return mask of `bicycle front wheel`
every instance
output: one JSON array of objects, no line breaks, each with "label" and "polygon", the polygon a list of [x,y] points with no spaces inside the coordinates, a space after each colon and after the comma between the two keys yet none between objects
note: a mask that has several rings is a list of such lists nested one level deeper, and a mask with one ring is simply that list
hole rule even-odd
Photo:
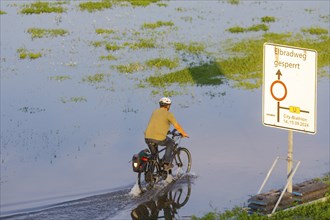
[{"label": "bicycle front wheel", "polygon": [[188,149],[184,148],[178,148],[178,149],[174,156],[172,163],[174,167],[172,169],[172,173],[173,177],[179,178],[184,175],[190,172],[191,164],[192,162],[191,155]]}]

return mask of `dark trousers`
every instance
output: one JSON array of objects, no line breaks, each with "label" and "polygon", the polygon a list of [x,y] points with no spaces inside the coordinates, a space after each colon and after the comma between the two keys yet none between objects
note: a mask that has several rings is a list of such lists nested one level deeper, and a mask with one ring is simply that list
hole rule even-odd
[{"label": "dark trousers", "polygon": [[[157,152],[158,150],[157,145],[163,146],[167,146],[166,147],[164,158],[163,158],[165,163],[169,163],[171,162],[171,158],[175,143],[171,138],[167,137],[166,138],[166,139],[161,141],[153,139],[147,139],[146,137],[145,141],[147,144],[152,154],[158,153]],[[155,143],[156,145],[156,146],[154,145]]]}]

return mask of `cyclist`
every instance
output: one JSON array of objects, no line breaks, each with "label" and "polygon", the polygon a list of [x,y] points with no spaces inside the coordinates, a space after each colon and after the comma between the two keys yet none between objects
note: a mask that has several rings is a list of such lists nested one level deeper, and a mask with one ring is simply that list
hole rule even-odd
[{"label": "cyclist", "polygon": [[171,138],[167,137],[167,133],[169,129],[171,124],[181,133],[183,137],[189,137],[187,133],[183,129],[174,116],[169,110],[171,106],[171,100],[167,97],[162,97],[159,101],[160,108],[156,109],[152,114],[147,127],[144,134],[145,138],[145,142],[146,142],[150,150],[153,154],[157,152],[157,145],[166,146],[165,154],[163,159],[164,163],[164,168],[167,172],[169,170],[174,166],[170,162],[173,150],[175,143]]}]

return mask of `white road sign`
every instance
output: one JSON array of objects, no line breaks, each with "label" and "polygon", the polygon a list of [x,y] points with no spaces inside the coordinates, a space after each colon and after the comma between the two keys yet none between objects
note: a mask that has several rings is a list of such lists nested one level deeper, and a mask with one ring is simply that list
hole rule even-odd
[{"label": "white road sign", "polygon": [[264,43],[263,92],[263,116],[262,121],[265,126],[269,126],[297,131],[314,134],[316,133],[316,127],[317,79],[317,52],[313,50],[269,43]]}]

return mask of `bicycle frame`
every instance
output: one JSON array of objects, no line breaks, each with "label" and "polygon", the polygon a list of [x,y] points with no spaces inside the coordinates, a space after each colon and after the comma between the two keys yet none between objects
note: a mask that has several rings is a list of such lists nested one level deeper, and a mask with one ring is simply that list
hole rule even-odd
[{"label": "bicycle frame", "polygon": [[[160,164],[160,160],[159,155],[160,153],[166,150],[166,147],[162,148],[162,149],[157,151],[156,153],[151,155],[151,162],[153,162],[157,163],[159,168],[163,166]],[[173,151],[171,157],[171,164],[173,161],[174,158],[175,160],[175,154],[180,150],[180,146],[179,148],[178,146],[181,141],[181,137],[180,140],[176,143],[175,143]],[[160,169],[157,170],[157,171],[158,172]]]}]

